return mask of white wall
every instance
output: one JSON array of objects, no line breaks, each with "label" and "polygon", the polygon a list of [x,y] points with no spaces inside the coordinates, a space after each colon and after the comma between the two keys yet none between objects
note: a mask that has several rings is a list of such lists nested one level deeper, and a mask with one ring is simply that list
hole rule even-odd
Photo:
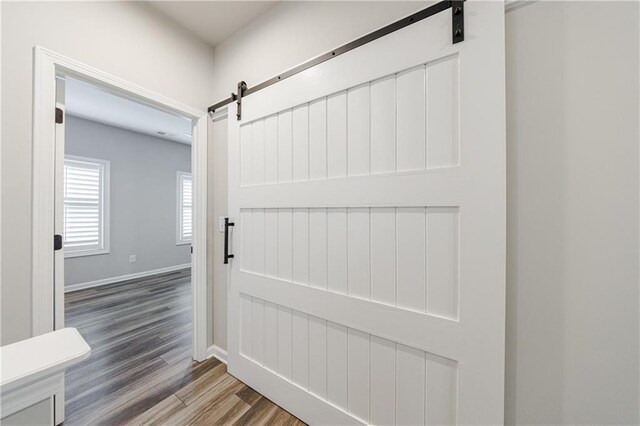
[{"label": "white wall", "polygon": [[224,233],[219,232],[219,217],[227,216],[227,123],[226,118],[217,117],[211,124],[209,129],[213,142],[209,148],[209,192],[208,199],[210,203],[209,209],[210,215],[209,227],[210,263],[209,271],[211,275],[210,282],[214,283],[208,298],[210,306],[212,306],[213,340],[215,345],[226,351],[227,331],[227,267],[222,262],[224,250]]},{"label": "white wall", "polygon": [[506,14],[507,63],[508,172],[507,321],[506,419],[509,424],[639,424],[639,406],[639,238],[639,55],[638,2],[539,2]]},{"label": "white wall", "polygon": [[[191,172],[191,146],[86,120],[67,115],[65,123],[65,154],[101,159],[110,161],[110,176],[109,229],[110,251],[105,254],[65,258],[65,286],[80,284],[175,266],[189,264],[191,260],[190,244],[176,245],[177,212],[177,171]],[[136,255],[136,263],[129,262],[129,255]]]},{"label": "white wall", "polygon": [[29,337],[31,328],[31,290],[30,286],[31,264],[31,178],[32,50],[34,45],[40,45],[193,107],[205,110],[213,99],[212,88],[213,52],[209,47],[177,26],[142,2],[2,2],[1,66],[2,88],[1,170],[2,224],[1,343],[6,344]]},{"label": "white wall", "polygon": [[243,80],[250,86],[254,85],[296,65],[423,8],[427,2],[421,1],[382,1],[378,2],[362,1],[301,1],[297,2],[283,2],[270,10],[255,21],[215,48],[214,93],[215,102],[228,97],[230,92],[235,92],[238,81]]}]

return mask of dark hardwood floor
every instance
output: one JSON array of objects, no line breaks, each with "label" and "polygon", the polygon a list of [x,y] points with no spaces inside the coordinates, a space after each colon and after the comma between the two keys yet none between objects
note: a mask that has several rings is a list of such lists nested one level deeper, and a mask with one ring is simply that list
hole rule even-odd
[{"label": "dark hardwood floor", "polygon": [[76,327],[91,347],[93,352],[88,359],[66,371],[66,425],[85,425],[158,424],[181,425],[191,424],[206,425],[254,425],[258,424],[287,425],[304,424],[296,418],[227,373],[225,364],[213,358],[199,364],[191,359],[191,316],[190,271],[186,270],[71,292],[65,295],[66,326]]}]

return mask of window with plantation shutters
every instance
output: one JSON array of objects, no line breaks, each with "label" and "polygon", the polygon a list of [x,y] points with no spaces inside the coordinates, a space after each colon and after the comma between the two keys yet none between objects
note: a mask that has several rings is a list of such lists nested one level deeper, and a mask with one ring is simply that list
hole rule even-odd
[{"label": "window with plantation shutters", "polygon": [[109,161],[73,156],[65,156],[64,169],[64,223],[63,236],[65,257],[72,257],[108,253],[108,187]]},{"label": "window with plantation shutters", "polygon": [[177,240],[177,244],[186,244],[192,242],[192,177],[190,173],[184,172],[177,172]]}]

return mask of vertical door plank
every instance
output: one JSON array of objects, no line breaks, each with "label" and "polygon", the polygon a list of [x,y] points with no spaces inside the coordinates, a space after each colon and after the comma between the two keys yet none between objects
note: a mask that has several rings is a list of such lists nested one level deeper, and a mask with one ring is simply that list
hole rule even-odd
[{"label": "vertical door plank", "polygon": [[241,256],[241,269],[245,271],[252,271],[253,265],[252,266],[253,244],[253,234],[252,230],[253,226],[253,211],[249,209],[247,210],[241,210],[240,215],[241,248],[240,250]]},{"label": "vertical door plank", "polygon": [[427,67],[427,168],[433,168],[457,166],[459,162],[458,121],[459,108],[458,97],[458,57],[457,56],[433,63]]},{"label": "vertical door plank", "polygon": [[259,274],[264,274],[265,270],[265,218],[263,209],[254,209],[253,213],[252,232],[253,236],[252,241],[253,248],[252,255],[252,271]]},{"label": "vertical door plank", "polygon": [[369,83],[348,90],[347,111],[347,123],[348,139],[347,137],[348,163],[347,168],[349,176],[369,175],[370,171],[370,92]]},{"label": "vertical door plank", "polygon": [[309,391],[322,398],[326,398],[327,394],[326,382],[327,364],[327,321],[318,317],[310,316],[309,319],[309,384],[308,382]]},{"label": "vertical door plank", "polygon": [[329,178],[336,178],[345,177],[347,172],[347,101],[346,92],[342,92],[328,97],[327,110],[327,172]]},{"label": "vertical door plank", "polygon": [[327,179],[327,101],[325,97],[321,99],[310,103],[309,110],[309,175],[310,179]]},{"label": "vertical door plank", "polygon": [[265,275],[272,277],[278,277],[278,209],[265,209],[264,228],[265,226],[265,249],[264,253],[265,263]]},{"label": "vertical door plank", "polygon": [[293,181],[306,181],[309,177],[309,110],[307,104],[293,109]]},{"label": "vertical door plank", "polygon": [[425,101],[425,66],[421,66],[398,74],[397,79],[397,167],[398,171],[421,170],[425,168],[425,143],[426,133],[425,124],[426,120]]},{"label": "vertical door plank", "polygon": [[283,280],[290,281],[292,280],[292,209],[278,209],[278,277]]},{"label": "vertical door plank", "polygon": [[252,301],[251,297],[244,294],[240,294],[240,353],[251,359],[252,321]]},{"label": "vertical door plank", "polygon": [[347,371],[348,367],[347,360],[347,328],[341,325],[327,321],[327,400],[341,408],[346,410],[348,405],[347,386]]},{"label": "vertical door plank", "polygon": [[456,424],[457,412],[457,366],[455,362],[441,357],[426,354],[426,399],[427,403],[426,412],[426,424],[431,425],[441,425],[445,424],[452,425]]},{"label": "vertical door plank", "polygon": [[370,390],[369,386],[370,372],[370,349],[369,334],[352,329],[348,329],[348,411],[365,422],[369,424],[369,406]]},{"label": "vertical door plank", "polygon": [[431,314],[458,320],[458,212],[456,208],[427,208],[427,263],[426,267],[427,275],[427,311]]},{"label": "vertical door plank", "polygon": [[252,324],[252,334],[251,332],[252,340],[251,346],[252,354],[252,360],[259,364],[264,364],[264,301],[253,297],[252,302],[252,314],[251,318]]},{"label": "vertical door plank", "polygon": [[278,118],[276,114],[265,119],[265,133],[264,140],[265,154],[264,152],[265,160],[265,183],[271,184],[278,182]]},{"label": "vertical door plank", "polygon": [[293,209],[293,281],[298,284],[309,285],[309,209]]},{"label": "vertical door plank", "polygon": [[292,332],[293,338],[292,369],[292,378],[293,382],[305,389],[308,389],[309,371],[309,324],[308,315],[298,311],[293,311],[293,328]]},{"label": "vertical door plank", "polygon": [[251,184],[252,176],[251,170],[252,168],[252,128],[251,123],[241,126],[240,131],[240,186],[246,186]]},{"label": "vertical door plank", "polygon": [[328,256],[328,289],[334,291],[345,294],[347,293],[347,218],[346,208],[331,208],[327,210]]},{"label": "vertical door plank", "polygon": [[396,344],[396,423],[399,425],[423,425],[425,420],[425,357],[422,351],[399,344]]},{"label": "vertical door plank", "polygon": [[309,247],[309,282],[312,287],[322,288],[327,289],[327,210],[323,208],[321,209],[313,208],[309,210]]},{"label": "vertical door plank", "polygon": [[251,183],[255,185],[262,185],[265,181],[265,161],[264,120],[256,120],[252,126],[252,172]]},{"label": "vertical door plank", "polygon": [[425,208],[398,208],[396,218],[397,240],[397,304],[401,307],[417,311],[424,312],[425,308],[425,264],[426,260],[425,249]]},{"label": "vertical door plank", "polygon": [[371,83],[371,174],[391,173],[396,171],[396,76],[392,75],[375,81]]},{"label": "vertical door plank", "polygon": [[395,208],[371,208],[371,300],[392,305],[396,305],[396,212]]},{"label": "vertical door plank", "polygon": [[278,179],[279,183],[292,182],[292,120],[291,111],[289,110],[278,114]]},{"label": "vertical door plank", "polygon": [[371,415],[370,422],[376,425],[388,425],[395,424],[396,392],[395,386],[396,380],[396,346],[394,342],[381,338],[375,336],[371,336],[371,376],[370,380],[371,384],[371,407],[370,411]]},{"label": "vertical door plank", "polygon": [[348,221],[347,228],[348,239],[347,244],[348,251],[347,255],[348,273],[348,294],[365,299],[370,299],[370,274],[371,270],[370,259],[370,233],[369,212],[369,208],[349,208],[347,211],[347,217]]},{"label": "vertical door plank", "polygon": [[278,306],[278,333],[277,368],[277,372],[284,377],[291,380],[292,376],[292,313],[291,309],[282,306]]},{"label": "vertical door plank", "polygon": [[264,365],[273,371],[277,371],[278,362],[277,358],[278,350],[278,313],[277,306],[270,302],[265,301],[264,308]]}]

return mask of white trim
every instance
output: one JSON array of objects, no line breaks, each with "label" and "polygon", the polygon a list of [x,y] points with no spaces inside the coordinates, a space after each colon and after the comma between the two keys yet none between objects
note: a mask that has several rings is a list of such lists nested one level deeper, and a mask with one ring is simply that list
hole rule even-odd
[{"label": "white trim", "polygon": [[[193,238],[189,239],[183,239],[183,219],[182,215],[183,211],[183,185],[182,185],[184,177],[188,177],[192,183],[192,202],[193,200],[193,178],[191,172],[180,171],[176,171],[176,245],[184,245],[191,244]],[[192,232],[193,230],[193,201],[192,203]]]},{"label": "white trim", "polygon": [[51,239],[54,234],[55,158],[55,124],[53,118],[55,113],[56,87],[55,82],[56,66],[53,58],[39,48],[34,48],[34,74],[32,136],[33,140],[32,169],[32,291],[31,299],[32,303],[32,336],[43,334],[54,330],[53,318],[54,314],[54,267],[51,252]]},{"label": "white trim", "polygon": [[32,383],[27,384],[20,388],[6,393],[0,396],[1,401],[0,416],[0,420],[4,419],[29,407],[35,404],[49,399],[57,393],[60,389],[64,387],[64,371],[63,371],[44,378]]},{"label": "white trim", "polygon": [[195,360],[200,361],[206,360],[207,336],[207,279],[208,275],[207,262],[207,220],[208,216],[207,205],[208,178],[207,174],[208,162],[208,148],[207,137],[208,115],[204,112],[194,125],[192,132],[192,210],[192,224],[193,228],[192,241],[192,290],[193,312],[193,356]]},{"label": "white trim", "polygon": [[0,420],[24,409],[34,404],[49,398],[64,388],[64,373],[67,368],[85,359],[90,355],[91,349],[75,328],[66,328],[57,331],[21,341],[0,348],[0,357],[2,361],[3,376],[0,380]]},{"label": "white trim", "polygon": [[95,249],[80,251],[70,252],[66,252],[65,250],[64,257],[66,259],[70,258],[83,257],[92,256],[96,255],[109,254],[110,250],[107,246],[106,248],[100,249]]},{"label": "white trim", "polygon": [[206,359],[207,341],[207,247],[206,241],[207,195],[207,112],[193,108],[42,47],[34,46],[32,143],[33,147],[32,180],[32,261],[31,288],[32,336],[54,331],[54,306],[63,307],[54,304],[54,282],[54,265],[52,253],[52,237],[54,233],[55,155],[56,140],[55,135],[54,111],[56,104],[56,75],[70,76],[99,86],[105,90],[131,98],[158,109],[189,118],[193,121],[192,146],[192,172],[194,189],[193,200],[194,205],[193,218],[192,292],[193,310],[193,358],[199,361]]},{"label": "white trim", "polygon": [[[0,246],[0,288],[2,283],[2,254],[1,243]],[[2,26],[1,21],[2,23],[2,14],[3,2],[0,1],[0,34],[2,34],[1,28]],[[2,202],[0,196],[0,223],[2,223]],[[0,99],[2,99],[1,80],[2,82],[1,75],[1,70],[0,73]],[[0,189],[1,187],[1,174],[2,176],[1,169],[1,164],[0,167]],[[1,225],[0,228],[0,241],[2,241],[2,236]],[[2,56],[2,49],[0,45],[0,59]],[[2,134],[1,129],[1,118],[0,121],[0,135]],[[2,117],[1,110],[1,105],[0,108],[0,117]]]},{"label": "white trim", "polygon": [[110,160],[72,155],[64,155],[65,163],[67,159],[74,161],[86,162],[99,164],[103,165],[102,186],[102,247],[98,249],[94,249],[78,251],[69,251],[65,250],[63,245],[64,258],[71,258],[97,255],[110,253]]},{"label": "white trim", "polygon": [[216,345],[211,345],[207,350],[207,359],[214,357],[225,364],[227,364],[227,352],[218,346]]},{"label": "white trim", "polygon": [[107,278],[93,281],[65,286],[64,292],[67,293],[84,289],[96,287],[119,282],[134,279],[150,276],[186,269],[191,267],[190,263],[146,271],[145,271],[114,277]]}]

